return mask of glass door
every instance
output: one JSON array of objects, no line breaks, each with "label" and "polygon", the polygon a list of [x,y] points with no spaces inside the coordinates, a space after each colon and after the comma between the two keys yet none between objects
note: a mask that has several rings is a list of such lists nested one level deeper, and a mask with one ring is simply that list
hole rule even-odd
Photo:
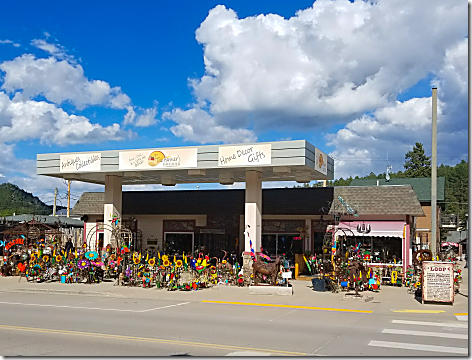
[{"label": "glass door", "polygon": [[185,233],[169,232],[164,233],[164,239],[166,247],[164,249],[166,253],[170,255],[177,254],[181,254],[185,252],[185,254],[192,253],[194,246],[194,233]]}]

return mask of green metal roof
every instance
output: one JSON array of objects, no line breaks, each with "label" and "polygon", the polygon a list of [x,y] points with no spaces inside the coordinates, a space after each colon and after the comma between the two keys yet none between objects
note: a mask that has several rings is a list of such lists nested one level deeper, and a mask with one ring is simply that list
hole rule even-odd
[{"label": "green metal roof", "polygon": [[[353,179],[349,186],[373,186],[377,185],[377,180],[379,183],[379,185],[411,185],[417,196],[420,202],[431,202],[431,178],[393,178],[388,182],[384,179]],[[444,201],[445,197],[445,177],[437,177],[437,201]]]}]

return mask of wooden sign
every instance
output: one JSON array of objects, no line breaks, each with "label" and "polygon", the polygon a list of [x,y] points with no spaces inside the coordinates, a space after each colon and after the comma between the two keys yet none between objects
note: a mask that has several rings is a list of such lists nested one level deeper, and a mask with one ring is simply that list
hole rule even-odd
[{"label": "wooden sign", "polygon": [[423,264],[422,299],[424,301],[452,303],[454,302],[454,266],[452,262],[444,262],[424,261]]},{"label": "wooden sign", "polygon": [[9,250],[12,246],[17,245],[23,245],[25,239],[21,238],[16,239],[12,240],[5,245],[5,250]]}]

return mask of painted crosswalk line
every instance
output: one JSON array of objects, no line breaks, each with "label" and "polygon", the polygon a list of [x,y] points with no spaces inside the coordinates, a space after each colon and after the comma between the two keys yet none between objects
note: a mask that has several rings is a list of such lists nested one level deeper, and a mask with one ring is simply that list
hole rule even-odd
[{"label": "painted crosswalk line", "polygon": [[390,334],[407,335],[416,336],[437,337],[455,339],[468,339],[468,334],[463,334],[445,333],[441,333],[426,331],[415,331],[411,330],[393,329],[385,329],[381,332],[383,333]]},{"label": "painted crosswalk line", "polygon": [[459,321],[468,321],[468,313],[457,313],[455,314],[454,314]]},{"label": "painted crosswalk line", "polygon": [[425,351],[445,353],[453,354],[457,354],[468,355],[468,348],[455,347],[443,346],[439,346],[422,344],[408,343],[397,342],[381,341],[376,341],[372,340],[368,345],[370,346],[379,347],[393,348],[411,350]]},{"label": "painted crosswalk line", "polygon": [[430,322],[420,321],[400,320],[392,320],[392,323],[397,324],[413,325],[430,326],[442,327],[457,328],[468,328],[468,324],[456,323],[446,323]]}]

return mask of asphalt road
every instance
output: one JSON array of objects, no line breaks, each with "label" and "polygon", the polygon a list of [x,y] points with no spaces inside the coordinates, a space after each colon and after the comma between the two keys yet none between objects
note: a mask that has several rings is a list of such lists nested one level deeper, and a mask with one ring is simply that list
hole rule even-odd
[{"label": "asphalt road", "polygon": [[441,356],[468,355],[468,323],[450,314],[396,313],[386,311],[360,312],[315,310],[292,307],[255,306],[161,299],[145,299],[53,294],[0,292],[0,356],[151,356],[188,355],[196,356],[257,355],[289,356],[294,355],[367,356]]}]

